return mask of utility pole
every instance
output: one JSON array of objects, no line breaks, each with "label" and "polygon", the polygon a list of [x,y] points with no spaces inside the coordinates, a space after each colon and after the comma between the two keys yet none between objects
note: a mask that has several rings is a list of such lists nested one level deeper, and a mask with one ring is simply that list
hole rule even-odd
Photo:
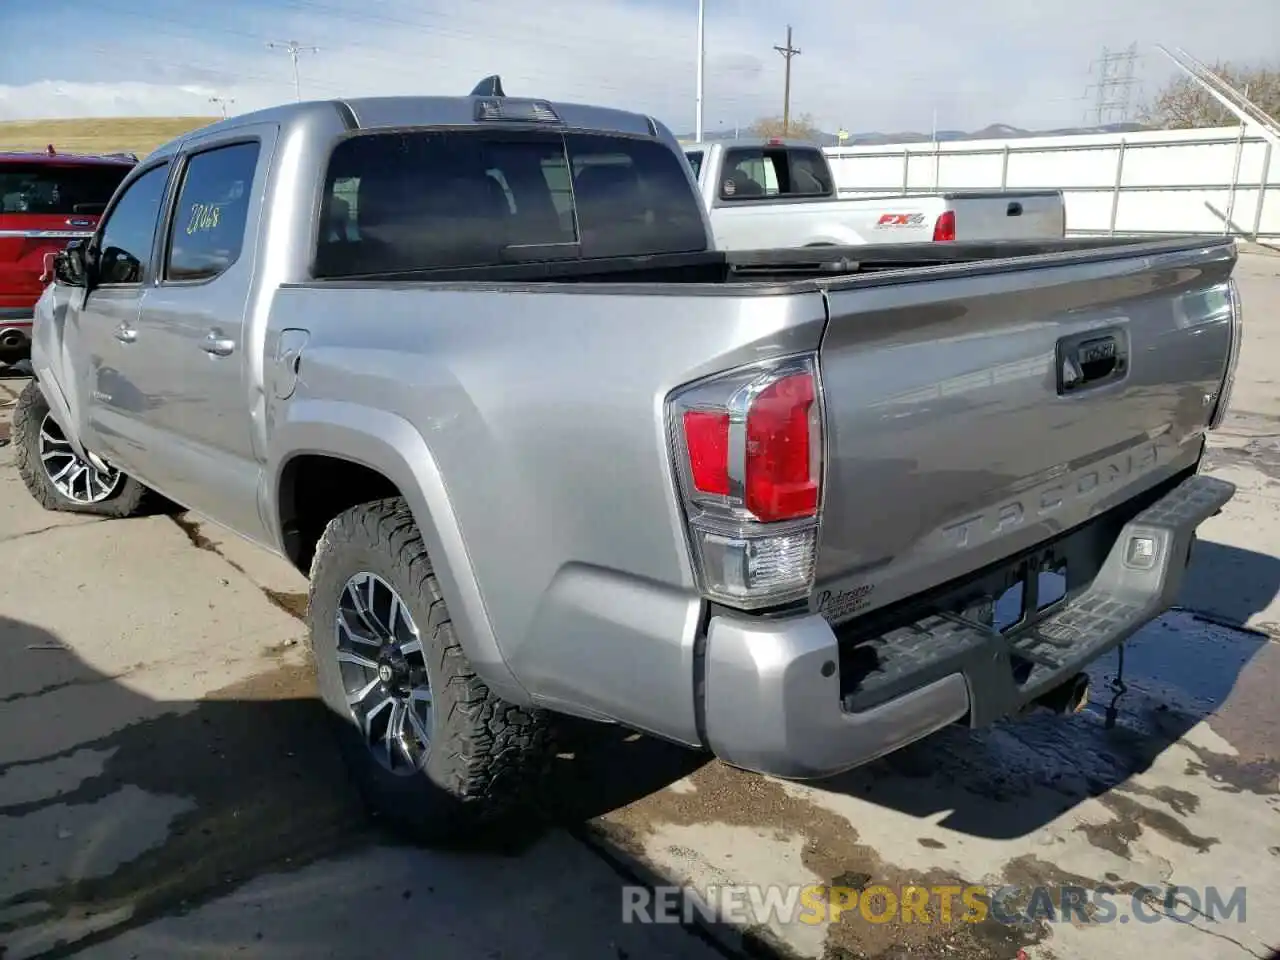
[{"label": "utility pole", "polygon": [[1105,48],[1100,59],[1095,62],[1098,72],[1098,81],[1085,90],[1096,90],[1094,111],[1094,123],[1100,126],[1117,116],[1121,123],[1129,120],[1134,88],[1139,82],[1135,75],[1135,67],[1138,57],[1136,41],[1123,51],[1114,53]]},{"label": "utility pole", "polygon": [[227,98],[216,96],[211,96],[208,102],[217,104],[220,106],[222,118],[226,119],[228,115],[227,106],[235,103],[234,98]]},{"label": "utility pole", "polygon": [[793,57],[800,54],[800,50],[792,47],[792,28],[789,24],[787,28],[786,47],[775,46],[774,49],[784,56],[785,64],[784,107],[783,122],[783,137],[789,136],[790,99],[791,87],[791,62]]},{"label": "utility pole", "polygon": [[705,0],[698,1],[697,52],[695,126],[695,140],[700,143],[703,138],[704,94],[705,36]]},{"label": "utility pole", "polygon": [[274,49],[283,49],[288,52],[292,61],[296,101],[301,102],[299,69],[298,64],[299,54],[305,52],[318,53],[320,48],[310,45],[301,45],[295,40],[287,41],[272,41],[267,43],[268,47]]}]

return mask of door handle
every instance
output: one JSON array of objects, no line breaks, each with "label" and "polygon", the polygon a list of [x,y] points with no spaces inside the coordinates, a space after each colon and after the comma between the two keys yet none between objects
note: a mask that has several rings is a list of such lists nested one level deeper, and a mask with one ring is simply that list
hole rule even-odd
[{"label": "door handle", "polygon": [[126,344],[135,342],[137,337],[137,331],[122,323],[115,331],[114,335],[117,340]]},{"label": "door handle", "polygon": [[1106,331],[1093,331],[1062,338],[1056,346],[1058,368],[1057,377],[1057,391],[1060,396],[1087,388],[1100,386],[1123,379],[1126,374],[1129,351],[1127,336],[1123,330],[1114,328]]},{"label": "door handle", "polygon": [[216,333],[211,331],[202,343],[202,349],[211,355],[222,357],[229,356],[235,350],[235,342],[229,338],[219,337]]}]

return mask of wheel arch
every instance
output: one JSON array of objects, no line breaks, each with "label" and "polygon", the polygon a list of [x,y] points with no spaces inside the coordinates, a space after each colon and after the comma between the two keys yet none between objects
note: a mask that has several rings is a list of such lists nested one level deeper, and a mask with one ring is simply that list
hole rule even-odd
[{"label": "wheel arch", "polygon": [[287,418],[274,427],[271,445],[278,453],[264,507],[282,553],[302,572],[309,575],[316,541],[332,516],[359,503],[396,496],[404,498],[421,533],[465,653],[479,675],[494,692],[510,703],[526,705],[533,701],[511,671],[499,646],[439,467],[424,439],[408,421],[392,413],[342,401],[297,399],[289,405]]}]

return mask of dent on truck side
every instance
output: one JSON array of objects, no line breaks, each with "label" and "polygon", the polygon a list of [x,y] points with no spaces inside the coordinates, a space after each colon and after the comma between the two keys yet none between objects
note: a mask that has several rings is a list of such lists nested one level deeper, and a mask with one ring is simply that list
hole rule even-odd
[{"label": "dent on truck side", "polygon": [[79,432],[77,385],[74,375],[75,370],[65,339],[65,324],[68,304],[73,293],[72,289],[52,282],[38,300],[34,310],[31,364],[35,381],[50,408],[50,413],[78,453],[84,453]]}]

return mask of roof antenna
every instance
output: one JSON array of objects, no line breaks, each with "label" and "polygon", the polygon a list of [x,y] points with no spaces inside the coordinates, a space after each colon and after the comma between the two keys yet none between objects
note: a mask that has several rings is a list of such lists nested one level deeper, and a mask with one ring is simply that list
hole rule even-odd
[{"label": "roof antenna", "polygon": [[495,74],[485,78],[471,91],[471,96],[476,97],[497,97],[502,98],[506,96],[499,76]]}]

